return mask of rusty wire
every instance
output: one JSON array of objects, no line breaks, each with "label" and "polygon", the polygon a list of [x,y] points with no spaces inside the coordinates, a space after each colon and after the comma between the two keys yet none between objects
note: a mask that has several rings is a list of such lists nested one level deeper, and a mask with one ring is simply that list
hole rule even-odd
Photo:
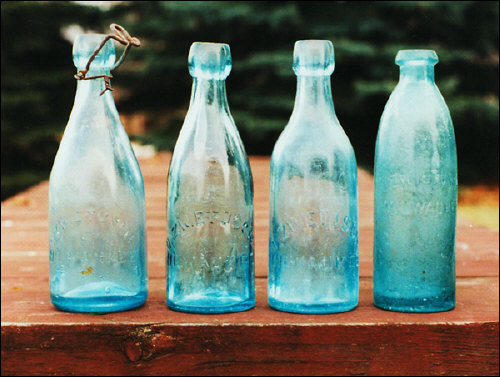
[{"label": "rusty wire", "polygon": [[132,46],[139,47],[141,44],[139,39],[135,37],[131,37],[129,33],[121,26],[114,23],[110,25],[110,28],[116,35],[111,34],[107,35],[90,57],[85,69],[79,71],[74,77],[78,80],[89,80],[93,79],[104,78],[105,88],[100,94],[101,96],[108,90],[113,91],[110,85],[110,79],[114,76],[110,75],[86,76],[90,68],[90,65],[99,52],[104,46],[109,39],[113,39],[121,44],[126,46],[124,51],[119,59],[110,70],[114,70],[120,66],[124,60]]}]

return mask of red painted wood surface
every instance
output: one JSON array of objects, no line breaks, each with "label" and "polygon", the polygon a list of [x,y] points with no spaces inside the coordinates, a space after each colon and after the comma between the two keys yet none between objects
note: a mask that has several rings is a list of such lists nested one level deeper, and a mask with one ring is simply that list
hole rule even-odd
[{"label": "red painted wood surface", "polygon": [[130,311],[96,316],[57,311],[50,303],[48,284],[48,183],[43,183],[2,203],[1,271],[2,375],[112,374],[133,375],[288,375],[498,375],[499,315],[498,234],[459,219],[457,230],[457,307],[446,313],[409,314],[384,311],[374,307],[372,302],[373,180],[369,173],[359,170],[360,276],[360,304],[351,312],[326,315],[302,315],[274,311],[267,304],[267,258],[269,157],[250,157],[255,186],[256,308],[246,312],[216,315],[204,315],[180,313],[169,310],[165,304],[166,177],[170,155],[163,153],[154,158],[140,162],[146,189],[149,271],[149,298],[143,307]]}]

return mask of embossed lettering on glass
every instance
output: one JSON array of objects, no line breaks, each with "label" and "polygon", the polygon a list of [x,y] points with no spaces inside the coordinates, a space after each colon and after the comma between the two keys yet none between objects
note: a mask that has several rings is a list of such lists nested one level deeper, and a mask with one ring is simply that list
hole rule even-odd
[{"label": "embossed lettering on glass", "polygon": [[330,313],[352,310],[358,304],[358,240],[357,167],[353,149],[336,116],[332,99],[330,77],[334,70],[334,50],[331,42],[324,40],[303,40],[295,43],[293,68],[298,81],[295,105],[289,122],[277,141],[271,158],[270,187],[269,289],[269,305],[278,310],[302,313]]},{"label": "embossed lettering on glass", "polygon": [[193,79],[193,84],[190,105],[171,160],[168,179],[167,238],[167,305],[174,310],[189,312],[210,313],[234,312],[250,309],[255,305],[254,284],[253,220],[253,183],[248,159],[238,132],[230,113],[226,95],[225,80],[231,69],[231,59],[229,45],[197,42],[192,45],[189,54],[189,71]]},{"label": "embossed lettering on glass", "polygon": [[[144,186],[142,176],[127,135],[120,121],[111,91],[107,90],[101,95],[105,87],[104,78],[78,81],[74,105],[51,171],[49,188],[50,284],[51,300],[56,307],[63,310],[81,312],[109,312],[129,309],[142,305],[147,297],[147,265]],[[73,48],[73,60],[77,69],[84,69],[94,51],[104,39],[106,35],[87,34],[76,37]],[[115,59],[114,44],[110,39],[100,51],[91,64],[88,76],[109,75]]]},{"label": "embossed lettering on glass", "polygon": [[449,310],[455,307],[455,236],[457,193],[457,164],[454,131],[448,108],[434,81],[434,66],[438,61],[436,53],[430,50],[402,50],[397,54],[396,62],[400,67],[400,80],[390,97],[382,116],[377,138],[375,160],[374,301],[375,305],[386,310],[409,312],[433,312]]}]

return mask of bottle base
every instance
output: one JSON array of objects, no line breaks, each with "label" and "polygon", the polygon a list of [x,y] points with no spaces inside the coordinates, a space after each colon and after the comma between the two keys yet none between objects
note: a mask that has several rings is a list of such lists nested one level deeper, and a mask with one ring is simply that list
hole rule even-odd
[{"label": "bottle base", "polygon": [[455,306],[455,301],[454,297],[448,297],[444,299],[428,298],[395,298],[376,295],[378,296],[374,296],[374,304],[375,306],[384,310],[402,312],[425,313],[440,312],[452,310]]},{"label": "bottle base", "polygon": [[167,299],[166,303],[169,308],[175,311],[192,313],[209,314],[227,313],[245,311],[251,309],[255,306],[255,298],[244,300],[237,296],[204,296],[198,295],[194,297],[187,297],[181,300],[174,302]]},{"label": "bottle base", "polygon": [[340,301],[318,304],[305,304],[289,302],[284,302],[271,298],[269,298],[268,302],[271,307],[276,310],[287,312],[303,314],[328,314],[344,312],[350,311],[356,308],[359,302],[355,301],[346,302],[344,301]]},{"label": "bottle base", "polygon": [[130,291],[113,283],[92,283],[82,287],[73,290],[62,295],[51,294],[51,301],[56,308],[63,311],[99,314],[129,310],[143,305],[147,298],[147,291],[136,293]]}]

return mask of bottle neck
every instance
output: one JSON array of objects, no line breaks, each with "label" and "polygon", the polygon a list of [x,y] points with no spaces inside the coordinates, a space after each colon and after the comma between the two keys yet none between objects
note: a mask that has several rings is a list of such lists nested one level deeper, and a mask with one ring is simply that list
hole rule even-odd
[{"label": "bottle neck", "polygon": [[225,80],[210,79],[202,78],[194,78],[190,104],[190,110],[195,107],[212,108],[216,110],[222,110],[228,112],[229,108],[227,98]]},{"label": "bottle neck", "polygon": [[416,82],[421,81],[425,82],[434,83],[434,66],[427,64],[408,64],[400,66],[400,82]]},{"label": "bottle neck", "polygon": [[[119,122],[119,115],[115,105],[113,96],[110,90],[106,90],[104,78],[97,78],[88,80],[77,80],[77,87],[74,104],[70,118],[70,123],[77,126],[83,121],[88,126],[101,128]],[[110,68],[99,70],[92,70],[87,73],[86,77],[105,75],[110,75]],[[102,96],[100,94],[105,91]],[[106,119],[110,121],[102,121]]]},{"label": "bottle neck", "polygon": [[294,107],[291,120],[296,117],[305,116],[311,119],[311,116],[320,117],[331,117],[335,118],[335,114],[332,96],[331,81],[330,75],[312,76],[305,76],[301,75],[297,77],[297,89]]},{"label": "bottle neck", "polygon": [[234,124],[229,110],[229,106],[227,100],[225,80],[221,79],[220,80],[194,77],[190,104],[179,139],[185,134],[193,136],[194,150],[194,154],[197,159],[216,158],[222,161],[227,158],[226,147],[226,140],[228,132],[234,135],[237,128],[230,126]]},{"label": "bottle neck", "polygon": [[[105,90],[105,83],[104,78],[94,78],[96,79],[84,80],[77,80],[76,100],[83,100],[89,97],[97,100],[101,100],[106,99],[111,95],[110,91],[106,91],[101,97],[99,94]],[[106,75],[110,76],[110,68],[104,69],[93,69],[87,72],[86,77],[90,77],[97,76]]]}]

